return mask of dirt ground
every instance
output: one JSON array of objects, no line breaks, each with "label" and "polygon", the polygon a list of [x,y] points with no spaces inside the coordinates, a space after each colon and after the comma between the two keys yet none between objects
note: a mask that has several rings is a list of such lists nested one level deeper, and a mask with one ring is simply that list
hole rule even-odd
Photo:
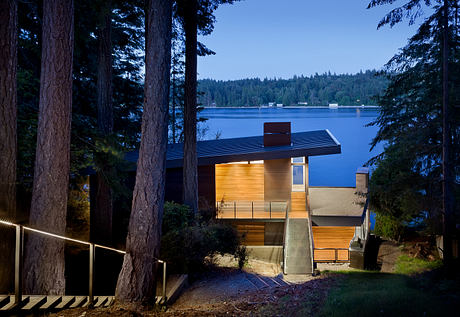
[{"label": "dirt ground", "polygon": [[[82,308],[63,311],[52,315],[57,316],[83,317],[88,316],[188,316],[249,316],[278,315],[271,309],[280,305],[273,305],[289,297],[289,305],[285,309],[293,309],[292,314],[284,312],[280,315],[287,316],[295,314],[298,307],[308,306],[309,311],[318,308],[320,302],[324,300],[329,289],[337,277],[302,275],[291,275],[283,276],[280,265],[257,260],[249,260],[243,271],[237,270],[237,263],[231,256],[215,258],[216,268],[197,277],[183,293],[174,304],[165,311],[148,311],[136,313],[125,307],[115,307],[95,309],[86,309]],[[318,269],[323,270],[349,270],[348,264],[319,264]]]},{"label": "dirt ground", "polygon": [[401,246],[394,242],[390,241],[383,241],[380,245],[377,257],[377,262],[381,267],[380,272],[390,273],[394,272],[394,268],[398,257],[402,254],[402,250]]}]

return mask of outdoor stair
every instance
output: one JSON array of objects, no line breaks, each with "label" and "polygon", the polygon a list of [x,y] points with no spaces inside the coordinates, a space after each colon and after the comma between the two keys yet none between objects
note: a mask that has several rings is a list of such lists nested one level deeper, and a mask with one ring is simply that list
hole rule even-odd
[{"label": "outdoor stair", "polygon": [[308,218],[288,218],[286,221],[286,226],[284,244],[284,274],[313,274],[313,269],[311,243],[310,224]]},{"label": "outdoor stair", "polygon": [[[15,305],[15,295],[0,295],[0,313],[5,312],[19,311],[24,312],[51,312],[69,308],[86,307],[88,304],[88,296],[67,296],[47,295],[49,296],[41,295],[23,295],[22,300],[19,305]],[[112,296],[94,296],[93,307],[108,307],[113,303],[114,297]]]},{"label": "outdoor stair", "polygon": [[286,286],[290,285],[290,283],[286,281],[280,276],[271,277],[255,274],[245,273],[246,278],[255,288],[259,290],[261,289],[279,287]]}]

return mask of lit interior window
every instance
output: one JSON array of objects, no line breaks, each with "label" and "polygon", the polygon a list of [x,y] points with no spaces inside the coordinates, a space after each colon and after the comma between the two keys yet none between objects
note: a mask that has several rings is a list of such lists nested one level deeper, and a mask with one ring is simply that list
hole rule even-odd
[{"label": "lit interior window", "polygon": [[291,162],[294,163],[305,163],[305,158],[303,157],[293,157],[295,158],[291,158]]},{"label": "lit interior window", "polygon": [[293,180],[293,185],[303,185],[304,183],[304,166],[302,165],[294,165],[292,168],[293,173],[293,177],[292,182]]}]

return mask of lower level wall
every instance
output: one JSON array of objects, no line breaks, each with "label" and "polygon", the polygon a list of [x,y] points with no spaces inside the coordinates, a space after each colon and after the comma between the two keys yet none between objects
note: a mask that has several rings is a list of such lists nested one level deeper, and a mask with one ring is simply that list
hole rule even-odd
[{"label": "lower level wall", "polygon": [[[331,262],[336,260],[341,261],[348,261],[349,257],[348,250],[351,241],[354,235],[355,227],[338,227],[314,226],[312,227],[314,243],[314,260],[316,261]],[[342,249],[336,251],[331,249]]]},{"label": "lower level wall", "polygon": [[241,239],[241,243],[247,246],[283,246],[284,230],[284,222],[274,222],[252,221],[241,221],[235,220],[231,222],[233,226],[237,231]]},{"label": "lower level wall", "polygon": [[251,259],[255,259],[264,261],[272,263],[278,264],[282,263],[283,259],[283,246],[246,246],[248,254]]}]

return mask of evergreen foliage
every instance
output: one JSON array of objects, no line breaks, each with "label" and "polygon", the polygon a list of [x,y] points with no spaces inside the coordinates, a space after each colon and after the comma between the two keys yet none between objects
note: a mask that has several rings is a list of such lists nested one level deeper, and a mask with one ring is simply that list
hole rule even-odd
[{"label": "evergreen foliage", "polygon": [[181,273],[193,273],[202,269],[209,260],[215,255],[228,253],[236,255],[239,243],[237,232],[234,228],[227,224],[213,222],[212,219],[208,221],[195,215],[188,206],[178,204],[170,202],[165,202],[164,207],[161,247],[160,257],[168,262],[168,270]]},{"label": "evergreen foliage", "polygon": [[[112,34],[113,56],[113,76],[114,134],[106,138],[99,134],[96,127],[97,39],[95,33],[99,25],[99,13],[100,1],[75,1],[75,43],[74,48],[72,130],[71,153],[71,174],[76,176],[88,166],[100,166],[94,161],[98,155],[105,160],[112,160],[115,167],[119,163],[123,153],[138,147],[140,132],[140,119],[143,94],[142,77],[143,57],[141,53],[143,49],[143,1],[121,1],[113,0]],[[18,92],[18,182],[22,191],[31,191],[36,139],[40,73],[41,41],[41,20],[42,10],[41,1],[19,2]],[[108,175],[106,179],[118,180],[117,175]]]},{"label": "evergreen foliage", "polygon": [[310,76],[295,76],[290,79],[261,79],[257,78],[226,81],[221,81],[210,79],[199,80],[199,90],[204,93],[198,99],[204,106],[231,107],[260,106],[267,105],[272,102],[289,106],[307,102],[309,106],[326,106],[330,103],[336,103],[349,106],[374,105],[373,96],[380,94],[386,87],[388,82],[386,78],[377,76],[377,71],[369,70],[355,74],[343,74],[339,75],[329,73],[317,74]]},{"label": "evergreen foliage", "polygon": [[[378,213],[396,220],[401,223],[421,216],[431,232],[441,233],[442,189],[441,161],[442,157],[442,42],[441,21],[442,14],[440,6],[433,6],[434,13],[424,21],[407,45],[387,63],[385,70],[390,83],[387,89],[377,100],[381,108],[378,118],[370,124],[380,128],[372,143],[372,147],[381,142],[385,144],[384,152],[369,162],[377,165],[370,182],[370,194],[371,204]],[[458,124],[460,120],[460,108],[455,106],[460,104],[460,62],[458,28],[456,8],[450,7],[449,26],[449,96],[452,150],[451,160],[454,167],[455,191],[458,200],[459,194],[459,168],[460,132]],[[400,21],[400,15],[390,15],[382,21],[389,24]],[[459,206],[455,209],[458,215]]]}]

